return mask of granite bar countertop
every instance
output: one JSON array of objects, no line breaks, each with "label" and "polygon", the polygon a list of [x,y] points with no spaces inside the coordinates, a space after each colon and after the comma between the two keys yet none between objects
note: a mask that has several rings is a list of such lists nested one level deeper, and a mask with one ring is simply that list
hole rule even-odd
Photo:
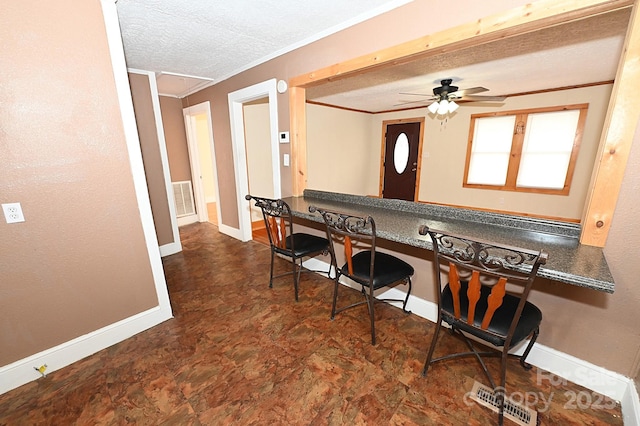
[{"label": "granite bar countertop", "polygon": [[547,220],[420,203],[311,190],[305,190],[303,197],[291,197],[283,199],[290,205],[294,216],[322,223],[322,217],[317,213],[309,213],[309,206],[314,205],[321,208],[363,216],[371,215],[376,222],[377,234],[380,238],[413,246],[433,250],[430,237],[419,235],[418,230],[422,224],[438,230],[461,234],[466,236],[534,250],[545,250],[549,255],[547,263],[539,269],[538,275],[552,280],[610,293],[614,293],[614,282],[605,259],[602,248],[583,245],[579,242],[580,226],[576,224]]}]

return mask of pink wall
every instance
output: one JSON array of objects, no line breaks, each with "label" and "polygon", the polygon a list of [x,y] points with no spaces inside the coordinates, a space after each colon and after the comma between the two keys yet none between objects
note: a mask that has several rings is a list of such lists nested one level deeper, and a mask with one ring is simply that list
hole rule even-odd
[{"label": "pink wall", "polygon": [[168,200],[163,167],[161,157],[157,126],[155,118],[149,76],[145,74],[128,73],[139,138],[143,159],[147,184],[158,244],[162,246],[174,242],[174,238],[169,207],[169,203],[174,201]]},{"label": "pink wall", "polygon": [[135,194],[100,2],[65,0],[54,2],[26,1],[4,3],[0,17],[0,55],[3,59],[0,87],[0,202],[21,202],[26,221],[9,225],[0,219],[0,367],[86,334],[158,305],[151,268]]},{"label": "pink wall", "polygon": [[184,121],[181,100],[169,97],[161,96],[160,101],[164,131],[171,178],[171,181],[184,181],[191,180],[191,173]]}]

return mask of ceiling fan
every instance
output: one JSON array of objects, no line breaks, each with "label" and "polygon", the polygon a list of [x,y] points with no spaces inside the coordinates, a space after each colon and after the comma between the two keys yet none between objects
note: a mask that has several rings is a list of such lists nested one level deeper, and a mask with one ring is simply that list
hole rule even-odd
[{"label": "ceiling fan", "polygon": [[500,102],[506,99],[502,96],[479,96],[475,94],[488,91],[489,89],[482,87],[476,87],[465,89],[461,89],[457,86],[452,85],[452,79],[442,79],[441,86],[433,88],[433,95],[429,95],[414,93],[399,93],[403,95],[422,96],[429,96],[425,99],[416,101],[405,102],[397,105],[403,105],[411,103],[416,103],[433,101],[428,108],[431,113],[441,115],[454,112],[458,108],[458,104],[453,101],[481,101]]}]

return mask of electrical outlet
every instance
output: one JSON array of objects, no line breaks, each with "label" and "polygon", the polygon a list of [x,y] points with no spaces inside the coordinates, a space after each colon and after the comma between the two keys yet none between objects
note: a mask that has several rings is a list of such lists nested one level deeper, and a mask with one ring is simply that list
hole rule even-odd
[{"label": "electrical outlet", "polygon": [[15,223],[24,222],[25,220],[20,203],[5,203],[1,205],[4,212],[5,218],[7,223]]}]

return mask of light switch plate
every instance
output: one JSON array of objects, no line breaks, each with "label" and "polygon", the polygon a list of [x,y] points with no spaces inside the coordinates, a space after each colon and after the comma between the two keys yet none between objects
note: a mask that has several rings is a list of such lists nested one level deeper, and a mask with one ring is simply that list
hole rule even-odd
[{"label": "light switch plate", "polygon": [[3,203],[2,207],[5,217],[7,223],[15,223],[24,222],[25,220],[21,207],[20,203]]},{"label": "light switch plate", "polygon": [[285,132],[279,132],[279,139],[280,143],[289,143],[289,132],[287,131],[283,131]]},{"label": "light switch plate", "polygon": [[289,154],[284,154],[283,157],[283,165],[286,166],[290,166],[290,159]]}]

